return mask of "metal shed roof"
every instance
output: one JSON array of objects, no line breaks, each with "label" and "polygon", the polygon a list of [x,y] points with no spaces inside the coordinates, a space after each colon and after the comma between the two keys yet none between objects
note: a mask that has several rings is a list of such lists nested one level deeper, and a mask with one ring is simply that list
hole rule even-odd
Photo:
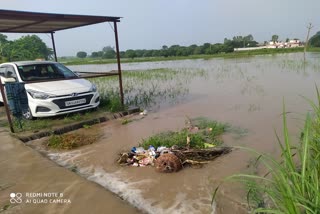
[{"label": "metal shed roof", "polygon": [[103,16],[74,15],[70,14],[58,14],[48,13],[28,12],[24,11],[4,10],[0,10],[0,32],[11,33],[51,33],[62,30],[84,26],[94,24],[105,22],[120,22],[121,17]]}]

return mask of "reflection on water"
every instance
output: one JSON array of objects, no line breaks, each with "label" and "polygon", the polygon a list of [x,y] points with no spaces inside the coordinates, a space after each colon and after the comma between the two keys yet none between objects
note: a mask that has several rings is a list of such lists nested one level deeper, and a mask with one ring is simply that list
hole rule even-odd
[{"label": "reflection on water", "polygon": [[[191,78],[182,85],[187,88],[188,92],[178,104],[172,103],[159,108],[157,106],[165,101],[161,99],[155,103],[151,103],[149,107],[156,110],[144,118],[122,126],[120,120],[98,125],[94,127],[107,134],[96,143],[68,153],[53,153],[49,155],[52,159],[65,166],[77,165],[80,174],[114,192],[124,199],[148,213],[247,213],[245,206],[245,193],[241,187],[232,185],[222,187],[214,208],[211,207],[211,194],[224,177],[236,173],[246,171],[250,156],[246,153],[237,150],[206,165],[201,169],[187,168],[178,173],[168,174],[162,174],[155,172],[153,168],[121,167],[114,163],[118,153],[124,151],[128,151],[132,146],[136,146],[141,140],[161,131],[181,129],[184,125],[185,116],[194,117],[203,116],[232,124],[248,130],[248,134],[240,138],[235,138],[231,136],[224,136],[225,144],[234,145],[248,146],[266,153],[278,154],[278,149],[274,129],[281,133],[282,122],[281,118],[283,97],[285,100],[287,111],[294,113],[288,115],[290,133],[297,136],[303,123],[299,120],[304,118],[303,114],[311,108],[300,95],[315,99],[314,83],[319,84],[319,54],[308,54],[308,63],[302,63],[303,55],[299,53],[229,59],[192,60],[122,64],[125,70],[142,70],[160,68],[168,68],[179,73],[187,70],[192,73],[201,70],[207,75],[200,77],[192,74]],[[87,66],[72,66],[76,70],[111,70],[113,65],[89,65]],[[176,79],[153,82],[161,87],[165,88],[167,83],[174,84]],[[131,83],[131,87],[138,87]]]}]

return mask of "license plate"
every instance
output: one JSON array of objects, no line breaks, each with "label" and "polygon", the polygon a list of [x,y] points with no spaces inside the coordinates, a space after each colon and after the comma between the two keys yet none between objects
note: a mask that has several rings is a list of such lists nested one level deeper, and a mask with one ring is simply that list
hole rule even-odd
[{"label": "license plate", "polygon": [[82,99],[74,100],[70,101],[66,101],[65,104],[67,106],[72,106],[86,103],[86,99],[84,98]]}]

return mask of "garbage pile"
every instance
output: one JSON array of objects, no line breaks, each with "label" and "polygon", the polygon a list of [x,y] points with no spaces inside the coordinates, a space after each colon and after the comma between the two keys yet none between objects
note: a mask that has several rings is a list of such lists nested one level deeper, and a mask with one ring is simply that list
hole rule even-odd
[{"label": "garbage pile", "polygon": [[[148,139],[154,139],[140,144],[144,147],[133,147],[130,152],[125,153],[121,153],[118,162],[121,165],[128,165],[137,167],[154,166],[158,172],[177,172],[187,165],[196,166],[201,166],[221,155],[229,153],[232,149],[228,147],[219,146],[219,138],[225,130],[226,125],[204,118],[191,119],[187,118],[186,123],[186,127],[179,132],[168,132],[160,133]],[[156,142],[157,147],[153,146]]]},{"label": "garbage pile", "polygon": [[129,165],[137,167],[155,166],[157,172],[162,172],[167,173],[176,172],[180,170],[187,165],[197,165],[197,166],[205,164],[219,156],[225,154],[229,153],[232,149],[229,147],[219,147],[203,149],[194,149],[178,148],[175,146],[169,148],[162,146],[157,148],[150,146],[146,151],[143,147],[133,147],[130,152],[126,153],[121,153],[118,162],[121,165]]},{"label": "garbage pile", "polygon": [[152,146],[148,146],[150,147],[146,150],[142,147],[133,147],[129,153],[124,153],[120,154],[120,159],[119,157],[118,163],[122,165],[130,165],[138,167],[144,167],[149,165],[152,166],[156,166],[157,171],[168,171],[172,172],[180,170],[182,168],[182,164],[180,160],[177,156],[175,156],[171,150],[175,148],[169,148],[162,146],[155,149],[156,148]]}]

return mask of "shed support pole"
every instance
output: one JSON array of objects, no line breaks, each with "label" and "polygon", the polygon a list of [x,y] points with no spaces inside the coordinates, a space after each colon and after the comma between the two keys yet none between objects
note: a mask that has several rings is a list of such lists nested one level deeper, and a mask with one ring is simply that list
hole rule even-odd
[{"label": "shed support pole", "polygon": [[3,102],[5,109],[6,113],[10,128],[11,132],[14,133],[14,130],[12,121],[8,105],[6,96],[4,92],[4,84],[3,86],[1,79],[0,81],[0,88],[1,94],[3,101]]},{"label": "shed support pole", "polygon": [[120,92],[121,100],[121,104],[124,105],[124,97],[122,83],[122,75],[120,59],[119,43],[118,39],[117,22],[114,22],[114,28],[115,38],[116,48],[116,52],[118,68],[119,82]]},{"label": "shed support pole", "polygon": [[58,62],[57,57],[55,44],[54,37],[54,32],[51,32],[51,37],[52,43],[54,54],[55,61]]}]

